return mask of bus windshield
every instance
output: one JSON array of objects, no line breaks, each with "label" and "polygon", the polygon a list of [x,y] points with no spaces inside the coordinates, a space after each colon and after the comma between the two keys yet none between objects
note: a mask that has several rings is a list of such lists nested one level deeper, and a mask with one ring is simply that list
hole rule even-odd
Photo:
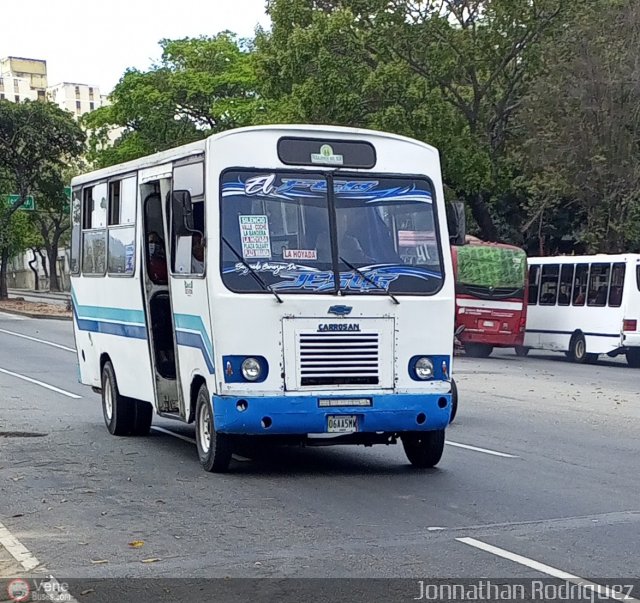
[{"label": "bus windshield", "polygon": [[458,291],[478,297],[503,298],[523,296],[526,282],[526,255],[523,250],[496,246],[469,244],[457,248],[457,273],[456,278]]},{"label": "bus windshield", "polygon": [[[400,177],[336,177],[333,181],[333,195],[329,196],[329,180],[321,174],[283,172],[227,171],[222,178],[221,206],[222,274],[225,285],[233,291],[241,293],[265,292],[265,285],[279,292],[296,293],[335,292],[339,289],[344,293],[433,294],[441,288],[443,273],[430,183],[426,180]],[[257,272],[264,282],[262,286],[253,272]]]}]

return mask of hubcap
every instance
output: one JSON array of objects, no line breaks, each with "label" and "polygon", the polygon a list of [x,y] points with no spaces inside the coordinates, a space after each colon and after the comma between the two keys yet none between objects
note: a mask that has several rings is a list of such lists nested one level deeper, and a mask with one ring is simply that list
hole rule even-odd
[{"label": "hubcap", "polygon": [[206,405],[203,405],[200,412],[198,430],[198,434],[201,448],[204,453],[208,453],[211,445],[211,435],[212,429],[210,417],[210,411]]},{"label": "hubcap", "polygon": [[576,343],[576,356],[581,359],[584,355],[585,351],[585,342],[581,340]]},{"label": "hubcap", "polygon": [[106,377],[105,382],[104,391],[105,411],[108,421],[111,421],[113,414],[113,402],[112,391],[110,385],[110,381],[109,377]]}]

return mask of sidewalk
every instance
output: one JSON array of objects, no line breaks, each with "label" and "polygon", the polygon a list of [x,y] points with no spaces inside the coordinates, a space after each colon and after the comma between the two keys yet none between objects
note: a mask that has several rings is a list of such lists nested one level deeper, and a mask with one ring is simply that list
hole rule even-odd
[{"label": "sidewalk", "polygon": [[67,306],[68,302],[70,302],[71,296],[69,292],[59,292],[37,291],[29,289],[10,289],[8,291],[9,299],[22,298],[26,301],[56,305]]},{"label": "sidewalk", "polygon": [[60,293],[56,292],[36,291],[25,289],[8,289],[9,300],[0,301],[0,313],[6,313],[19,315],[32,318],[44,318],[64,320],[72,320],[71,301],[71,297],[70,293],[64,292]]}]

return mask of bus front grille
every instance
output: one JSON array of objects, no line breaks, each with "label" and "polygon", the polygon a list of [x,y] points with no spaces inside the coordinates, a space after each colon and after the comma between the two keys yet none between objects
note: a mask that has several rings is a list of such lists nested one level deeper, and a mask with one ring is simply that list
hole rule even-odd
[{"label": "bus front grille", "polygon": [[300,386],[349,385],[376,386],[380,384],[379,365],[379,334],[370,332],[366,333],[299,333],[300,374]]}]

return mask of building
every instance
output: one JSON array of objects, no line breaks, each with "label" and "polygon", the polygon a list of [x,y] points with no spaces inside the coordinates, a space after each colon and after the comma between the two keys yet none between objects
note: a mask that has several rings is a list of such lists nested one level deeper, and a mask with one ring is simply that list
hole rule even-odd
[{"label": "building", "polygon": [[0,60],[0,98],[16,102],[21,102],[26,99],[35,100],[45,100],[47,89],[47,66],[45,60],[9,56]]},{"label": "building", "polygon": [[77,118],[82,115],[92,111],[106,104],[106,96],[102,95],[98,87],[85,84],[64,82],[48,88],[48,97],[50,101],[56,104],[60,107],[74,114]]}]

